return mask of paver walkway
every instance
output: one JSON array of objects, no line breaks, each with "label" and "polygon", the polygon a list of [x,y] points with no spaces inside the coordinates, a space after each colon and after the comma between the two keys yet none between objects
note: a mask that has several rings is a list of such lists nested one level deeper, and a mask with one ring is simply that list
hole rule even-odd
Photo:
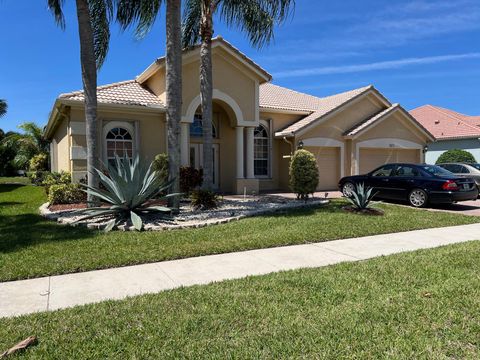
[{"label": "paver walkway", "polygon": [[347,261],[358,261],[374,257],[480,239],[480,224],[438,228],[324,242],[247,251],[199,257],[87,272],[0,283],[0,317],[11,316],[41,311],[48,311],[111,299],[122,299],[129,296],[158,292],[183,286],[188,286],[275,272],[308,267],[319,267]]}]

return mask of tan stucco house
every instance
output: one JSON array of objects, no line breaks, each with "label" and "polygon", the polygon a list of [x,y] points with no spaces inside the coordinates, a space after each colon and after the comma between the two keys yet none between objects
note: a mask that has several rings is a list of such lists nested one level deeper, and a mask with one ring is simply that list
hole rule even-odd
[{"label": "tan stucco house", "polygon": [[[288,190],[288,157],[299,145],[315,154],[319,168],[319,190],[335,190],[338,179],[346,175],[364,173],[386,162],[424,162],[424,146],[433,139],[432,135],[398,104],[392,104],[372,85],[323,98],[300,93],[271,83],[271,75],[219,36],[213,41],[214,155],[215,186],[222,192],[243,193],[244,189],[248,191]],[[134,80],[105,85],[98,88],[98,126],[99,158],[105,162],[114,157],[115,152],[137,154],[150,161],[158,154],[166,151],[165,94],[165,58],[159,58]],[[46,137],[51,140],[51,163],[53,171],[70,171],[76,180],[84,177],[86,168],[86,142],[82,91],[61,94],[56,100],[45,131]],[[184,166],[202,167],[202,130],[199,88],[199,47],[183,52],[183,100],[181,126],[181,161]]]}]

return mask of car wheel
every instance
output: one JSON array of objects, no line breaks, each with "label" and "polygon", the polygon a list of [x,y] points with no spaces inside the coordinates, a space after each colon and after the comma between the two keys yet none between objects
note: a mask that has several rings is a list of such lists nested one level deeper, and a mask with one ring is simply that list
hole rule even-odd
[{"label": "car wheel", "polygon": [[355,185],[351,182],[346,182],[342,187],[342,193],[344,197],[350,197],[355,190]]},{"label": "car wheel", "polygon": [[428,196],[426,192],[424,190],[420,189],[413,189],[410,193],[408,198],[410,205],[414,206],[415,207],[423,207],[427,205],[428,200]]}]

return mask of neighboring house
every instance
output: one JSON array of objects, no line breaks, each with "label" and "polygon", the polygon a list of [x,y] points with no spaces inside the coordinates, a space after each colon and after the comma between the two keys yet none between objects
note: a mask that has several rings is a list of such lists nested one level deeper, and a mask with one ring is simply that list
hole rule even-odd
[{"label": "neighboring house", "polygon": [[418,120],[435,138],[435,142],[428,144],[428,150],[426,153],[426,163],[434,164],[438,158],[442,153],[451,149],[462,149],[471,152],[478,162],[480,162],[480,116],[470,116],[458,113],[454,111],[430,105],[425,105],[410,111],[410,114]]},{"label": "neighboring house", "polygon": [[[339,178],[345,175],[364,173],[387,162],[422,162],[424,146],[434,138],[399,104],[391,104],[373,85],[323,98],[316,97],[271,84],[271,75],[219,36],[213,41],[214,157],[214,182],[219,191],[237,193],[271,190],[289,190],[289,156],[299,145],[315,154],[319,167],[319,190],[335,190]],[[106,162],[112,160],[115,153],[139,154],[143,159],[152,160],[156,154],[166,152],[165,95],[165,58],[158,59],[134,80],[98,87],[98,123],[99,158]],[[51,140],[51,163],[53,171],[71,171],[76,181],[86,175],[86,142],[82,91],[59,95],[55,103],[44,134]],[[199,46],[183,52],[183,100],[181,126],[181,164],[186,166],[202,167],[202,118],[200,112],[199,77]]]}]

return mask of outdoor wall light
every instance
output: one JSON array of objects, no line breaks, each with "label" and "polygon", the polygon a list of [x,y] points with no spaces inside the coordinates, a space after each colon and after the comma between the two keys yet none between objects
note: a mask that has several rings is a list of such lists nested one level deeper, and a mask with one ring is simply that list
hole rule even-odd
[{"label": "outdoor wall light", "polygon": [[426,153],[428,151],[428,147],[426,144],[423,148],[423,153]]},{"label": "outdoor wall light", "polygon": [[304,145],[303,141],[299,141],[297,147],[297,149],[303,149]]}]

